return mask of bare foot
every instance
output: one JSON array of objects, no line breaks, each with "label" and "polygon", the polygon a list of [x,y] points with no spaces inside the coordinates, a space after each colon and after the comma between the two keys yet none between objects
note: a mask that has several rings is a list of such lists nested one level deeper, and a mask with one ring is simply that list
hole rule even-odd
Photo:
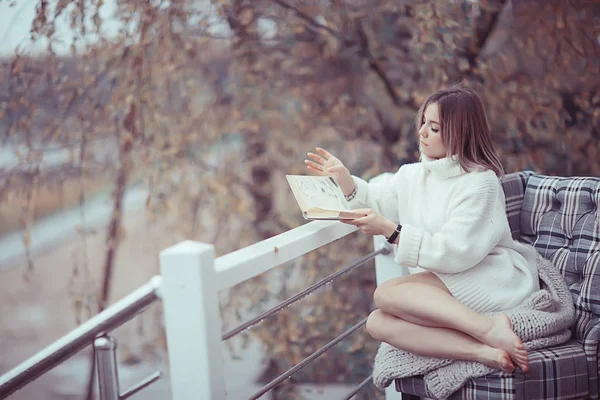
[{"label": "bare foot", "polygon": [[527,352],[520,338],[514,333],[508,316],[502,314],[489,317],[492,321],[492,326],[479,340],[493,348],[503,350],[509,355],[510,359],[516,363],[524,372],[528,372],[528,357]]},{"label": "bare foot", "polygon": [[481,348],[477,357],[477,360],[483,364],[495,369],[498,369],[509,373],[514,371],[515,367],[510,358],[507,352],[503,350],[493,348],[487,345],[482,344],[482,348]]}]

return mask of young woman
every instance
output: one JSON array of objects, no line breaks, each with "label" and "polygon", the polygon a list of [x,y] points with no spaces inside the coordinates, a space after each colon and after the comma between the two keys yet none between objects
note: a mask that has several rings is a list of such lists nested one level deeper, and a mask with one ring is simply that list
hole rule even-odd
[{"label": "young woman", "polygon": [[309,170],[318,174],[336,177],[351,207],[364,213],[364,217],[344,222],[356,225],[364,234],[385,236],[394,246],[394,257],[398,264],[411,268],[410,275],[389,280],[375,289],[374,300],[377,309],[368,317],[367,330],[375,338],[403,350],[426,356],[476,361],[507,372],[519,367],[525,372],[529,369],[527,353],[520,338],[514,333],[509,319],[502,311],[518,306],[527,296],[539,289],[535,249],[512,239],[505,211],[505,198],[499,179],[504,173],[492,141],[489,125],[480,97],[471,89],[459,86],[433,93],[422,105],[416,120],[421,154],[421,162],[401,166],[386,184],[371,184],[351,175],[342,162],[324,149],[318,148],[305,162]]}]

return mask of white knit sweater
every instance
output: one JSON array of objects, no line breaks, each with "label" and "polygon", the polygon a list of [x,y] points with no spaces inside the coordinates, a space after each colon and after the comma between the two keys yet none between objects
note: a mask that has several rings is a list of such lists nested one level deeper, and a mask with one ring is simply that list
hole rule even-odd
[{"label": "white knit sweater", "polygon": [[403,226],[398,244],[395,248],[395,261],[399,264],[411,268],[411,273],[427,270],[436,274],[444,283],[456,299],[478,312],[493,312],[505,310],[515,307],[531,294],[540,289],[536,265],[536,251],[533,247],[513,240],[506,215],[504,193],[499,180],[492,170],[465,172],[455,157],[433,160],[423,155],[423,162],[403,165],[387,182],[368,183],[356,176],[357,194],[349,203],[351,208],[369,207],[374,209],[390,220]]}]

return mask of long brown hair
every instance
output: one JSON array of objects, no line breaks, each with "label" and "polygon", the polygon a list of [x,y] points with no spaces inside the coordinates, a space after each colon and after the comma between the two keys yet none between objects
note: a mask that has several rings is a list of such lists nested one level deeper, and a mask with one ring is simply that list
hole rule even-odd
[{"label": "long brown hair", "polygon": [[477,167],[492,170],[499,177],[504,176],[504,170],[492,140],[490,128],[481,98],[475,91],[467,87],[458,85],[447,89],[440,90],[430,95],[422,105],[418,112],[416,120],[417,133],[423,122],[423,114],[429,104],[437,103],[439,108],[441,135],[442,140],[448,150],[448,156],[456,155],[463,169],[469,171]]}]

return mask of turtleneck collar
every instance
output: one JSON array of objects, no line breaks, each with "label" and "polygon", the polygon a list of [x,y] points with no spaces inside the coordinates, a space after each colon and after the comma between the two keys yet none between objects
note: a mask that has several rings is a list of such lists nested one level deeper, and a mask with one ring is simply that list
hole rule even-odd
[{"label": "turtleneck collar", "polygon": [[456,155],[439,159],[430,158],[424,154],[421,154],[421,161],[424,169],[429,172],[434,176],[444,179],[453,177],[461,175],[467,172],[461,166]]}]

